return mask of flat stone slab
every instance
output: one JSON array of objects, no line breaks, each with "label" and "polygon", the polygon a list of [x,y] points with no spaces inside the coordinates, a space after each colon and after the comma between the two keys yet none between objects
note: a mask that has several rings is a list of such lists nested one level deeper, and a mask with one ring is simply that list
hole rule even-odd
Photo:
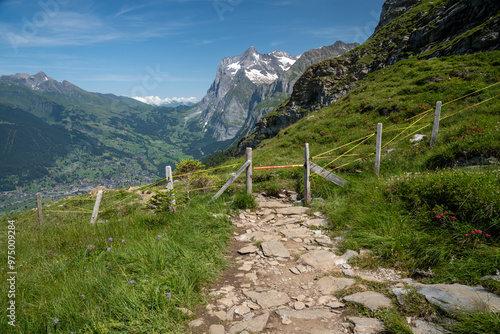
[{"label": "flat stone slab", "polygon": [[349,249],[344,255],[340,256],[335,255],[333,252],[325,250],[314,250],[303,255],[298,259],[299,263],[311,266],[318,270],[325,271],[325,272],[334,270],[337,266],[346,263],[351,258],[359,254]]},{"label": "flat stone slab", "polygon": [[415,323],[415,327],[411,327],[413,334],[433,334],[450,333],[445,329],[443,327],[433,323],[421,320],[415,320],[414,323]]},{"label": "flat stone slab", "polygon": [[387,307],[391,307],[392,303],[390,298],[380,293],[372,291],[364,291],[366,292],[355,293],[355,294],[344,297],[343,300],[357,303],[362,305],[366,307],[372,311],[382,308]]},{"label": "flat stone slab", "polygon": [[382,333],[385,329],[383,322],[377,319],[371,318],[352,317],[348,317],[349,321],[351,321],[355,326],[354,330],[354,334],[377,334]]},{"label": "flat stone slab", "polygon": [[310,209],[306,207],[294,206],[290,206],[292,207],[281,208],[276,210],[277,214],[290,215],[301,215],[306,213],[306,212]]},{"label": "flat stone slab", "polygon": [[275,217],[275,215],[273,214],[269,214],[271,215],[268,215],[262,219],[258,221],[258,224],[261,224],[266,223],[274,219]]},{"label": "flat stone slab", "polygon": [[290,257],[290,253],[288,251],[281,242],[277,241],[266,241],[261,244],[261,247],[263,252],[265,256],[270,257],[281,257],[286,258]]},{"label": "flat stone slab", "polygon": [[239,333],[246,330],[253,333],[254,332],[259,332],[263,331],[266,325],[269,318],[270,313],[266,313],[252,319],[235,323],[230,329],[229,328],[228,334],[234,334]]},{"label": "flat stone slab", "polygon": [[460,284],[433,284],[429,285],[419,284],[415,284],[418,293],[426,297],[427,301],[439,307],[445,311],[451,313],[459,311],[482,311],[489,309],[495,313],[500,312],[500,297],[495,294],[488,292],[482,287],[472,287]]},{"label": "flat stone slab", "polygon": [[297,310],[299,311],[287,310],[283,309],[281,310],[277,310],[276,313],[282,318],[291,318],[300,319],[313,320],[323,318],[331,318],[336,316],[336,313],[334,313],[324,310]]},{"label": "flat stone slab", "polygon": [[238,251],[239,254],[243,255],[256,253],[258,250],[258,248],[257,247],[252,245],[253,246],[248,246],[243,248],[239,250]]},{"label": "flat stone slab", "polygon": [[239,235],[240,236],[235,237],[236,240],[241,241],[248,241],[246,242],[255,241],[265,241],[276,240],[280,240],[281,238],[279,235],[267,233],[259,231],[255,231],[257,232],[251,232]]},{"label": "flat stone slab", "polygon": [[292,206],[290,204],[286,204],[278,201],[267,201],[263,202],[258,202],[259,208],[287,208]]},{"label": "flat stone slab", "polygon": [[329,223],[327,219],[311,219],[304,221],[302,224],[309,227],[313,226],[316,227],[328,227],[329,225]]},{"label": "flat stone slab", "polygon": [[225,329],[223,325],[219,325],[213,324],[215,325],[211,325],[209,329],[209,334],[225,334]]},{"label": "flat stone slab", "polygon": [[284,237],[289,238],[306,238],[311,236],[312,235],[313,235],[312,231],[311,231],[307,229],[285,229],[280,231],[280,232]]},{"label": "flat stone slab", "polygon": [[283,292],[274,291],[266,292],[261,293],[253,291],[244,291],[243,293],[249,298],[251,299],[264,309],[267,309],[273,307],[277,307],[290,302],[291,300],[287,294]]},{"label": "flat stone slab", "polygon": [[199,319],[192,320],[192,321],[188,323],[188,326],[192,328],[193,327],[198,327],[202,325],[203,323],[203,319],[201,318],[197,318]]},{"label": "flat stone slab", "polygon": [[346,289],[353,285],[356,281],[354,279],[346,278],[341,278],[326,276],[318,280],[316,284],[318,288],[323,294],[328,295],[333,293],[337,291]]}]

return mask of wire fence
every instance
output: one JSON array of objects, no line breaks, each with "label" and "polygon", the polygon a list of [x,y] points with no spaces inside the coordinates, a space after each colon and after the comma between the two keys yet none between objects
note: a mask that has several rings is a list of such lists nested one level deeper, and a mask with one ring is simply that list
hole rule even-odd
[{"label": "wire fence", "polygon": [[[356,139],[318,154],[310,158],[310,161],[332,159],[322,166],[324,172],[313,175],[316,177],[324,173],[336,171],[350,165],[361,161],[365,161],[376,154],[372,152],[351,153],[356,149],[365,144],[371,139],[377,135],[375,131]],[[393,134],[392,138],[385,142],[382,148],[386,148],[391,145],[394,145],[423,130],[432,126],[432,123],[422,124],[426,118],[432,116],[434,112],[433,108],[426,110],[403,121],[402,123],[406,123],[402,128],[400,124],[394,124],[385,129],[384,133]],[[113,193],[110,197],[106,196],[106,203],[98,213],[102,213],[117,207],[124,203],[130,202],[139,193],[143,194],[147,193],[151,193],[158,189],[161,184],[169,182],[166,177],[153,183],[139,187],[134,191]],[[44,213],[65,214],[92,214],[93,210],[90,207],[94,201],[94,197],[86,198],[78,197],[80,198],[67,198],[62,208],[54,209],[51,204],[45,207]],[[216,167],[208,169],[202,169],[187,173],[180,174],[174,173],[171,177],[179,181],[194,175],[206,175],[211,172],[232,168],[241,165],[240,163]],[[211,190],[221,186],[216,182],[212,184],[207,184],[191,189],[184,189],[176,188],[176,194],[189,193]],[[442,104],[443,107],[462,100],[500,84],[500,82],[493,84],[447,102]],[[255,170],[265,170],[283,168],[299,168],[305,165],[294,164],[275,166],[267,166],[251,167]],[[440,122],[473,108],[469,106],[448,114],[440,118]],[[475,107],[485,104],[500,97],[500,94],[487,99],[485,99],[473,105]],[[335,164],[335,162],[348,157],[347,161],[343,159],[342,164]],[[37,200],[27,203],[27,207],[33,205]],[[331,155],[341,150],[345,150],[341,154]],[[36,210],[30,217],[37,216]],[[87,202],[86,207],[82,206],[82,202]],[[70,203],[75,202],[75,205]]]}]

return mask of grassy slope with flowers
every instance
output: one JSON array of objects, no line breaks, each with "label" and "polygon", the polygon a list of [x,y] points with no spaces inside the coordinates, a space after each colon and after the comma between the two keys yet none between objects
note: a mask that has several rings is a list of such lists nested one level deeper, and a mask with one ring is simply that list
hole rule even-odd
[{"label": "grassy slope with flowers", "polygon": [[[345,236],[344,247],[353,249],[368,248],[373,251],[373,257],[358,264],[369,267],[381,265],[394,266],[411,276],[417,271],[432,271],[435,275],[422,280],[430,282],[482,284],[499,294],[500,286],[499,282],[479,280],[486,275],[495,275],[500,267],[500,165],[488,162],[500,158],[500,52],[422,60],[414,57],[373,73],[348,95],[331,106],[310,114],[297,123],[282,131],[275,138],[265,141],[253,154],[254,166],[303,164],[303,143],[309,142],[312,161],[331,170],[350,182],[345,189],[337,187],[317,176],[312,178],[312,195],[326,200],[313,204],[314,209],[326,212],[330,218],[332,234]],[[254,188],[261,191],[275,192],[278,188],[294,188],[302,193],[303,169],[254,171]],[[376,125],[383,122],[383,149],[380,177],[373,174]],[[443,102],[438,142],[433,148],[429,146],[435,104],[438,100]],[[416,133],[426,135],[421,142],[409,142]],[[244,161],[241,157],[227,162]],[[370,135],[366,141],[357,141]]]},{"label": "grassy slope with flowers", "polygon": [[[223,256],[232,231],[230,222],[225,215],[214,216],[213,213],[230,213],[220,201],[207,206],[208,197],[198,198],[191,203],[188,210],[179,208],[178,213],[152,213],[138,202],[138,196],[122,191],[104,193],[102,207],[108,207],[99,218],[103,221],[93,226],[89,225],[90,214],[71,213],[83,209],[92,210],[94,198],[81,197],[63,200],[44,207],[46,215],[43,225],[39,226],[35,215],[29,211],[8,218],[16,220],[16,248],[15,261],[17,274],[16,289],[16,327],[7,324],[6,307],[8,302],[6,284],[2,282],[0,333],[183,333],[190,318],[177,308],[181,307],[194,310],[206,294],[203,288],[217,277],[226,264]],[[7,241],[4,237],[1,241],[2,279],[6,283],[7,261]],[[2,229],[7,232],[7,222],[5,216],[2,220]]]},{"label": "grassy slope with flowers", "polygon": [[[481,284],[498,293],[500,289],[495,281],[480,282],[483,275],[494,275],[499,267],[500,207],[500,184],[498,168],[467,169],[491,157],[500,158],[500,99],[487,100],[500,95],[500,84],[476,93],[481,89],[500,82],[500,52],[426,60],[413,58],[372,74],[354,91],[330,107],[312,113],[274,138],[266,141],[253,154],[254,166],[303,164],[303,142],[309,142],[314,163],[331,169],[350,182],[343,190],[318,177],[313,177],[313,196],[326,199],[313,204],[313,209],[323,211],[329,216],[331,234],[345,236],[344,248],[370,248],[373,256],[357,264],[364,267],[394,266],[411,276],[414,270],[431,270],[435,275],[422,280],[430,282]],[[176,214],[152,214],[120,192],[104,195],[123,202],[104,211],[106,223],[89,226],[88,215],[50,213],[43,226],[37,226],[36,218],[30,211],[11,217],[16,220],[16,259],[18,278],[16,284],[17,328],[12,328],[2,321],[0,331],[7,333],[108,333],[119,332],[148,333],[183,333],[188,319],[177,307],[193,308],[203,300],[203,286],[215,278],[224,265],[223,254],[231,233],[230,221],[212,216],[217,212],[230,213],[220,201],[207,206],[208,196],[195,199],[187,210],[181,210]],[[301,193],[303,180],[301,169],[254,171],[254,190],[275,192],[280,188],[294,188]],[[379,121],[384,124],[384,148],[380,176],[373,175],[374,132]],[[439,100],[444,103],[438,144],[432,148],[428,146],[434,103]],[[91,210],[94,202],[78,198],[53,204],[52,208],[68,211]],[[455,331],[468,333],[476,321],[499,326],[498,316],[476,317],[458,323],[465,329]],[[415,131],[428,136],[421,143],[410,143],[407,135]],[[244,188],[242,177],[228,192],[236,193]],[[8,293],[2,293],[1,302],[6,306]],[[8,254],[2,251],[0,257],[5,264]],[[1,249],[7,249],[5,238],[0,241]],[[412,129],[398,136],[410,124]],[[5,307],[0,316],[6,320]],[[243,162],[242,157],[229,163]],[[466,99],[455,100],[470,93]]]}]

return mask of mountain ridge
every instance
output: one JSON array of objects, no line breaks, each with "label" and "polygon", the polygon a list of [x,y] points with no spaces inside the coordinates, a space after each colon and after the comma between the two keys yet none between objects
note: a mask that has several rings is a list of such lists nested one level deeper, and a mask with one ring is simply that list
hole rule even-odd
[{"label": "mountain ridge", "polygon": [[205,140],[219,142],[230,142],[238,139],[252,130],[256,121],[271,111],[287,98],[291,93],[293,85],[307,67],[318,61],[338,56],[360,45],[356,43],[348,44],[338,41],[332,45],[310,50],[298,56],[293,56],[283,51],[276,50],[268,54],[260,54],[255,47],[251,47],[238,56],[223,58],[218,68],[215,80],[204,97],[192,112],[200,114],[199,118],[192,120],[204,125],[202,130],[206,133]]},{"label": "mountain ridge", "polygon": [[500,3],[492,0],[436,1],[418,1],[387,0],[381,15],[381,20],[374,33],[362,46],[353,50],[338,58],[323,61],[308,68],[295,84],[291,98],[271,114],[256,123],[256,130],[238,142],[236,151],[238,155],[244,154],[245,147],[257,147],[262,140],[275,136],[281,130],[307,115],[311,111],[318,110],[330,105],[357,87],[357,83],[370,73],[412,56],[418,56],[424,59],[449,55],[460,55],[500,49]]}]

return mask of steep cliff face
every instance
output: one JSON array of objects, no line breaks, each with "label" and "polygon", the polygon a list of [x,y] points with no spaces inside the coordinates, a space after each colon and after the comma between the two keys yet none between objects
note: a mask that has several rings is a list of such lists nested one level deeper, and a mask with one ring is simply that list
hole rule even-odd
[{"label": "steep cliff face", "polygon": [[255,147],[264,139],[274,136],[282,129],[294,123],[311,111],[320,109],[330,105],[357,87],[358,81],[364,79],[370,73],[412,56],[427,58],[455,55],[469,54],[500,49],[500,3],[496,0],[451,0],[419,1],[387,0],[383,7],[380,22],[371,38],[361,46],[340,57],[324,61],[307,69],[294,86],[291,98],[274,112],[260,120],[256,125],[256,130],[238,142],[238,154],[244,153],[244,147]]},{"label": "steep cliff face", "polygon": [[[347,44],[339,41],[332,45],[310,50],[299,56],[292,56],[285,52],[277,50],[269,54],[261,54],[253,46],[238,56],[224,58],[218,68],[216,78],[204,98],[193,109],[193,114],[197,115],[188,121],[191,128],[198,126],[204,134],[203,143],[211,145],[215,142],[226,142],[240,138],[252,131],[256,122],[262,117],[277,107],[291,95],[293,86],[305,70],[311,65],[320,61],[342,55],[360,44]],[[209,153],[210,148],[202,149],[203,152]]]}]

